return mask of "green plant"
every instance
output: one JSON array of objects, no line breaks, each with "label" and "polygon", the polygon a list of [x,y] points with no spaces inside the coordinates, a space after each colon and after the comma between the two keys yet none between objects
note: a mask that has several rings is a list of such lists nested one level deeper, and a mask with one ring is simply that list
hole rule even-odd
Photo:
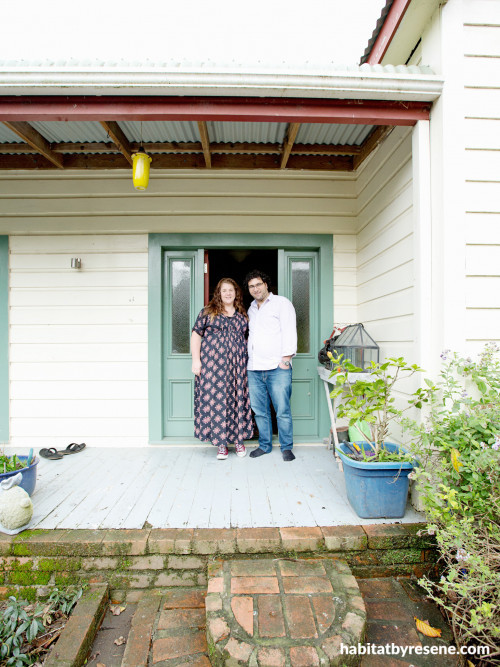
[{"label": "green plant", "polygon": [[[367,444],[363,448],[366,460],[387,461],[413,460],[412,456],[406,453],[390,453],[384,447],[392,421],[400,422],[405,412],[413,408],[421,408],[423,402],[428,400],[427,390],[419,388],[411,395],[405,407],[401,408],[396,406],[395,387],[402,381],[423,370],[415,364],[410,365],[401,357],[397,358],[393,357],[389,358],[383,363],[372,362],[368,373],[355,366],[348,360],[331,356],[334,367],[330,377],[335,377],[336,381],[331,397],[340,401],[337,413],[339,417],[347,418],[350,426],[354,427],[362,421],[367,422],[371,429],[371,438],[367,437],[361,428],[357,428],[361,439]],[[358,378],[353,382],[349,382],[350,373],[365,373],[364,377]],[[367,457],[369,450],[373,450],[375,456]]]},{"label": "green plant", "polygon": [[444,364],[436,384],[429,383],[429,413],[420,425],[407,419],[405,426],[412,435],[415,446],[428,449],[429,459],[412,473],[419,488],[428,521],[428,532],[436,536],[444,572],[439,582],[423,578],[421,582],[431,598],[441,606],[448,616],[458,646],[477,645],[489,648],[489,655],[482,664],[500,664],[500,478],[498,472],[500,464],[500,363],[497,344],[488,344],[476,361],[448,351],[441,354]]},{"label": "green plant", "polygon": [[70,587],[64,590],[53,589],[48,599],[43,603],[29,604],[24,600],[17,600],[15,596],[10,596],[0,616],[0,666],[18,667],[33,664],[41,651],[38,647],[34,646],[35,640],[47,630],[53,623],[56,617],[67,617],[83,592],[83,588]]},{"label": "green plant", "polygon": [[13,471],[24,469],[26,466],[26,462],[20,461],[16,454],[12,456],[8,456],[1,452],[0,455],[0,474],[2,473],[15,472]]}]

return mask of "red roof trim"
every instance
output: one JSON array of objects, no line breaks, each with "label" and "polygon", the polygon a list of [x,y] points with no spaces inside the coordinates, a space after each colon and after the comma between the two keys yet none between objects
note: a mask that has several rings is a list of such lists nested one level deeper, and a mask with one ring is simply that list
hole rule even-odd
[{"label": "red roof trim", "polygon": [[369,56],[365,61],[370,65],[380,64],[382,60],[401,22],[407,9],[412,0],[394,0],[375,42],[372,48]]},{"label": "red roof trim", "polygon": [[394,125],[413,126],[418,120],[429,120],[430,103],[358,100],[328,100],[253,98],[151,97],[41,97],[0,97],[0,121],[98,121],[102,120],[185,121],[282,122]]}]

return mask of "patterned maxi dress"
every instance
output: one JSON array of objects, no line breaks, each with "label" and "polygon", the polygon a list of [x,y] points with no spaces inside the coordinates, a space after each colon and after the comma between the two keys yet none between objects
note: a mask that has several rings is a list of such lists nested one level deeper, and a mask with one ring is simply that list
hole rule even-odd
[{"label": "patterned maxi dress", "polygon": [[248,322],[244,316],[237,312],[231,317],[218,314],[211,323],[210,318],[201,311],[192,330],[202,337],[201,346],[201,374],[195,377],[194,413],[194,436],[203,441],[210,441],[214,446],[242,443],[253,436],[253,429],[247,381],[247,346],[246,337],[248,329]]}]

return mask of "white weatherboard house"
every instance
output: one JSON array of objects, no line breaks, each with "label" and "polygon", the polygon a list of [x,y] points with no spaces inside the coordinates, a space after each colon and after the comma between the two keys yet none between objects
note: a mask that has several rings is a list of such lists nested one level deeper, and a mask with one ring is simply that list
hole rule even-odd
[{"label": "white weatherboard house", "polygon": [[[189,352],[189,329],[203,304],[205,283],[209,289],[226,273],[240,280],[248,268],[262,267],[272,276],[275,289],[295,300],[300,322],[300,349],[294,368],[294,427],[298,442],[320,442],[329,432],[327,406],[317,373],[317,351],[335,323],[363,322],[385,355],[401,355],[435,372],[443,347],[474,353],[488,340],[500,340],[500,0],[388,0],[361,66],[316,69],[207,67],[169,65],[0,63],[0,442],[15,447],[52,447],[76,441],[99,447],[147,447],[156,443],[192,443],[192,380]],[[141,193],[132,188],[130,157],[141,141],[153,160],[149,189]],[[71,268],[74,258],[81,258],[81,268]]]}]

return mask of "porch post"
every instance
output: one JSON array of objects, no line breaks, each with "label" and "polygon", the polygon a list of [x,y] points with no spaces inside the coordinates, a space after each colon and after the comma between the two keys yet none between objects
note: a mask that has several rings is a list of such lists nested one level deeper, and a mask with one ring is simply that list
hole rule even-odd
[{"label": "porch post", "polygon": [[430,122],[430,163],[432,222],[432,236],[433,354],[438,357],[444,347],[464,354],[467,343],[466,271],[465,204],[465,156],[464,133],[465,127],[463,103],[464,97],[463,68],[459,66],[463,59],[464,47],[462,2],[451,2],[439,8],[422,42],[422,57],[425,62],[432,62],[435,69],[441,73],[445,80],[443,92],[432,108]]},{"label": "porch post", "polygon": [[412,135],[413,205],[414,268],[414,282],[415,350],[417,362],[430,374],[439,366],[438,357],[435,353],[432,334],[437,328],[434,320],[432,282],[433,273],[432,252],[431,178],[430,145],[430,132],[429,121],[419,121],[414,128]]},{"label": "porch post", "polygon": [[8,303],[9,299],[8,290],[8,265],[9,261],[8,240],[8,236],[0,236],[0,443],[7,443],[10,437],[9,426],[9,320]]}]

